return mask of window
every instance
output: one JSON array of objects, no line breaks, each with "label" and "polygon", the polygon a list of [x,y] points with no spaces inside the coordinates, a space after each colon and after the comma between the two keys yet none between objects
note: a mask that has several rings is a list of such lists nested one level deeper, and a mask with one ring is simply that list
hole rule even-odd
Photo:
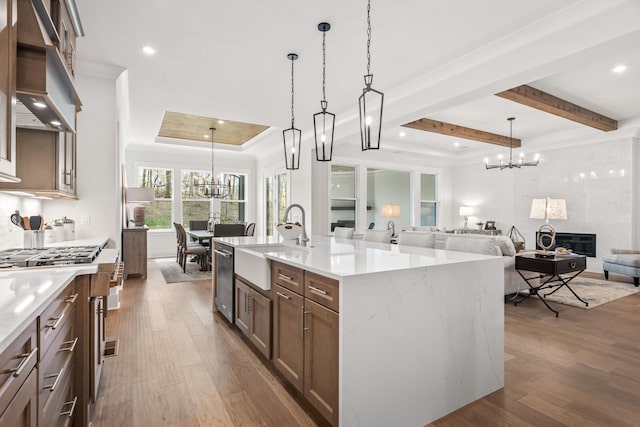
[{"label": "window", "polygon": [[[239,178],[239,185],[233,188],[232,192],[226,199],[220,199],[220,219],[221,223],[246,223],[246,218],[245,212],[246,206],[246,175],[237,175]],[[225,182],[227,178],[225,174],[219,174],[220,179]]]},{"label": "window", "polygon": [[420,190],[421,194],[420,207],[420,226],[437,226],[437,211],[436,188],[436,176],[431,174],[421,174],[420,179]]},{"label": "window", "polygon": [[[411,210],[410,185],[410,172],[397,171],[380,169],[373,169],[369,168],[367,171],[367,219],[370,224],[374,222],[374,228],[379,229],[386,229],[389,221],[391,220],[397,225],[406,225],[410,224]],[[382,216],[382,206],[386,204],[395,204],[400,206],[400,216],[396,218],[388,218]]]},{"label": "window", "polygon": [[211,209],[211,199],[198,196],[194,183],[200,181],[210,181],[210,172],[201,171],[182,170],[181,190],[182,206],[182,223],[185,228],[189,228],[190,220],[209,220]]},{"label": "window", "polygon": [[265,215],[266,235],[270,236],[274,235],[275,227],[281,220],[287,205],[287,175],[283,173],[275,176],[269,176],[265,178]]},{"label": "window", "polygon": [[287,191],[287,177],[286,173],[278,174],[278,189],[277,200],[278,204],[277,209],[278,214],[276,219],[276,223],[279,223],[282,219],[284,215],[287,205],[288,196]]},{"label": "window", "polygon": [[274,218],[274,190],[273,185],[274,181],[274,177],[268,176],[265,180],[265,214],[266,236],[273,236]]},{"label": "window", "polygon": [[148,202],[146,206],[145,213],[146,218],[145,225],[151,229],[172,229],[172,204],[173,172],[171,169],[157,168],[138,168],[138,186],[145,188],[154,188],[155,198],[155,202]]},{"label": "window", "polygon": [[356,174],[355,167],[351,166],[331,165],[330,204],[331,209],[330,214],[330,229],[333,233],[335,226],[356,228],[356,207],[357,203],[356,194]]}]

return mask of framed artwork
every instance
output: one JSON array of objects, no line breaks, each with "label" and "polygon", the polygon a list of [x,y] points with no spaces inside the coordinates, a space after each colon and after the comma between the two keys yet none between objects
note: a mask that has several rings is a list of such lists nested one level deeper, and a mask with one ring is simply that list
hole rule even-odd
[{"label": "framed artwork", "polygon": [[495,221],[487,221],[484,228],[486,230],[495,230]]}]

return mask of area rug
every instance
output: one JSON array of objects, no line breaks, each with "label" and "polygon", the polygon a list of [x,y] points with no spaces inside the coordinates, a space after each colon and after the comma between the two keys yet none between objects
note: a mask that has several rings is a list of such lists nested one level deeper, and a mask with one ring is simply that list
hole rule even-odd
[{"label": "area rug", "polygon": [[165,259],[157,259],[155,260],[161,271],[166,283],[173,283],[211,279],[212,271],[200,271],[200,265],[196,262],[187,262],[186,273],[183,273],[181,266],[175,261],[175,258],[169,258]]},{"label": "area rug", "polygon": [[[640,290],[630,283],[624,283],[612,281],[608,281],[577,277],[568,284],[583,300],[589,303],[588,307],[582,303],[565,287],[563,287],[553,294],[546,297],[546,300],[577,307],[585,309],[590,309],[632,294],[636,293]],[[546,293],[552,292],[550,290],[545,290],[540,293],[542,297]]]}]

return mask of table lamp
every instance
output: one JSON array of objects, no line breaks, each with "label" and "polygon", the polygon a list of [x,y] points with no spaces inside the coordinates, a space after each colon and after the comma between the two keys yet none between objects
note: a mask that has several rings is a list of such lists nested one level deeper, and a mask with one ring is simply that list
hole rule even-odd
[{"label": "table lamp", "polygon": [[465,231],[468,227],[468,219],[473,213],[473,208],[471,207],[465,206],[461,206],[459,210],[459,215],[464,217],[464,227]]},{"label": "table lamp", "polygon": [[133,209],[133,215],[131,220],[134,225],[141,227],[145,225],[145,206],[140,203],[154,201],[155,199],[155,193],[153,188],[131,187],[126,187],[125,196],[126,203],[139,203]]},{"label": "table lamp", "polygon": [[[530,219],[545,219],[545,223],[539,228],[538,232],[537,243],[544,250],[535,253],[537,257],[547,258],[551,258],[555,255],[547,252],[555,246],[555,240],[556,234],[555,230],[549,223],[549,219],[567,219],[566,201],[563,199],[552,199],[548,198],[542,199],[533,199],[531,204]],[[545,244],[545,239],[548,239],[548,243]]]},{"label": "table lamp", "polygon": [[[381,212],[382,217],[395,219],[400,217],[400,205],[391,203],[387,204],[383,204]],[[395,225],[393,220],[389,220],[386,228],[392,230],[392,237],[396,237],[395,229]]]}]

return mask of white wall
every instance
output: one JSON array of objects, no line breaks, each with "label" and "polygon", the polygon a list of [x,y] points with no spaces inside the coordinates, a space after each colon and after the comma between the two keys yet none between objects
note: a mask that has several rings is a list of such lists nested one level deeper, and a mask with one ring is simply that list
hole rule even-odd
[{"label": "white wall", "polygon": [[548,197],[566,199],[569,219],[551,221],[557,232],[597,233],[597,258],[588,258],[587,270],[597,272],[602,272],[602,257],[610,252],[611,248],[624,248],[637,247],[638,241],[633,232],[638,221],[637,206],[639,186],[637,177],[638,169],[637,140],[626,137],[577,146],[541,151],[541,161],[538,167],[507,170],[486,170],[482,164],[456,166],[453,171],[454,179],[455,208],[450,222],[462,221],[456,214],[460,205],[475,206],[476,216],[484,220],[496,220],[496,226],[506,234],[511,226],[515,225],[525,237],[527,248],[535,248],[535,232],[544,221],[528,219],[532,199]]},{"label": "white wall", "polygon": [[[76,221],[76,239],[108,237],[115,242],[120,241],[120,188],[118,182],[119,169],[116,114],[116,75],[93,76],[79,72],[76,77],[76,86],[83,105],[82,110],[78,115],[77,142],[77,192],[78,200],[44,200],[43,213],[47,222],[65,216]],[[83,218],[88,219],[89,223],[81,223]]]}]

